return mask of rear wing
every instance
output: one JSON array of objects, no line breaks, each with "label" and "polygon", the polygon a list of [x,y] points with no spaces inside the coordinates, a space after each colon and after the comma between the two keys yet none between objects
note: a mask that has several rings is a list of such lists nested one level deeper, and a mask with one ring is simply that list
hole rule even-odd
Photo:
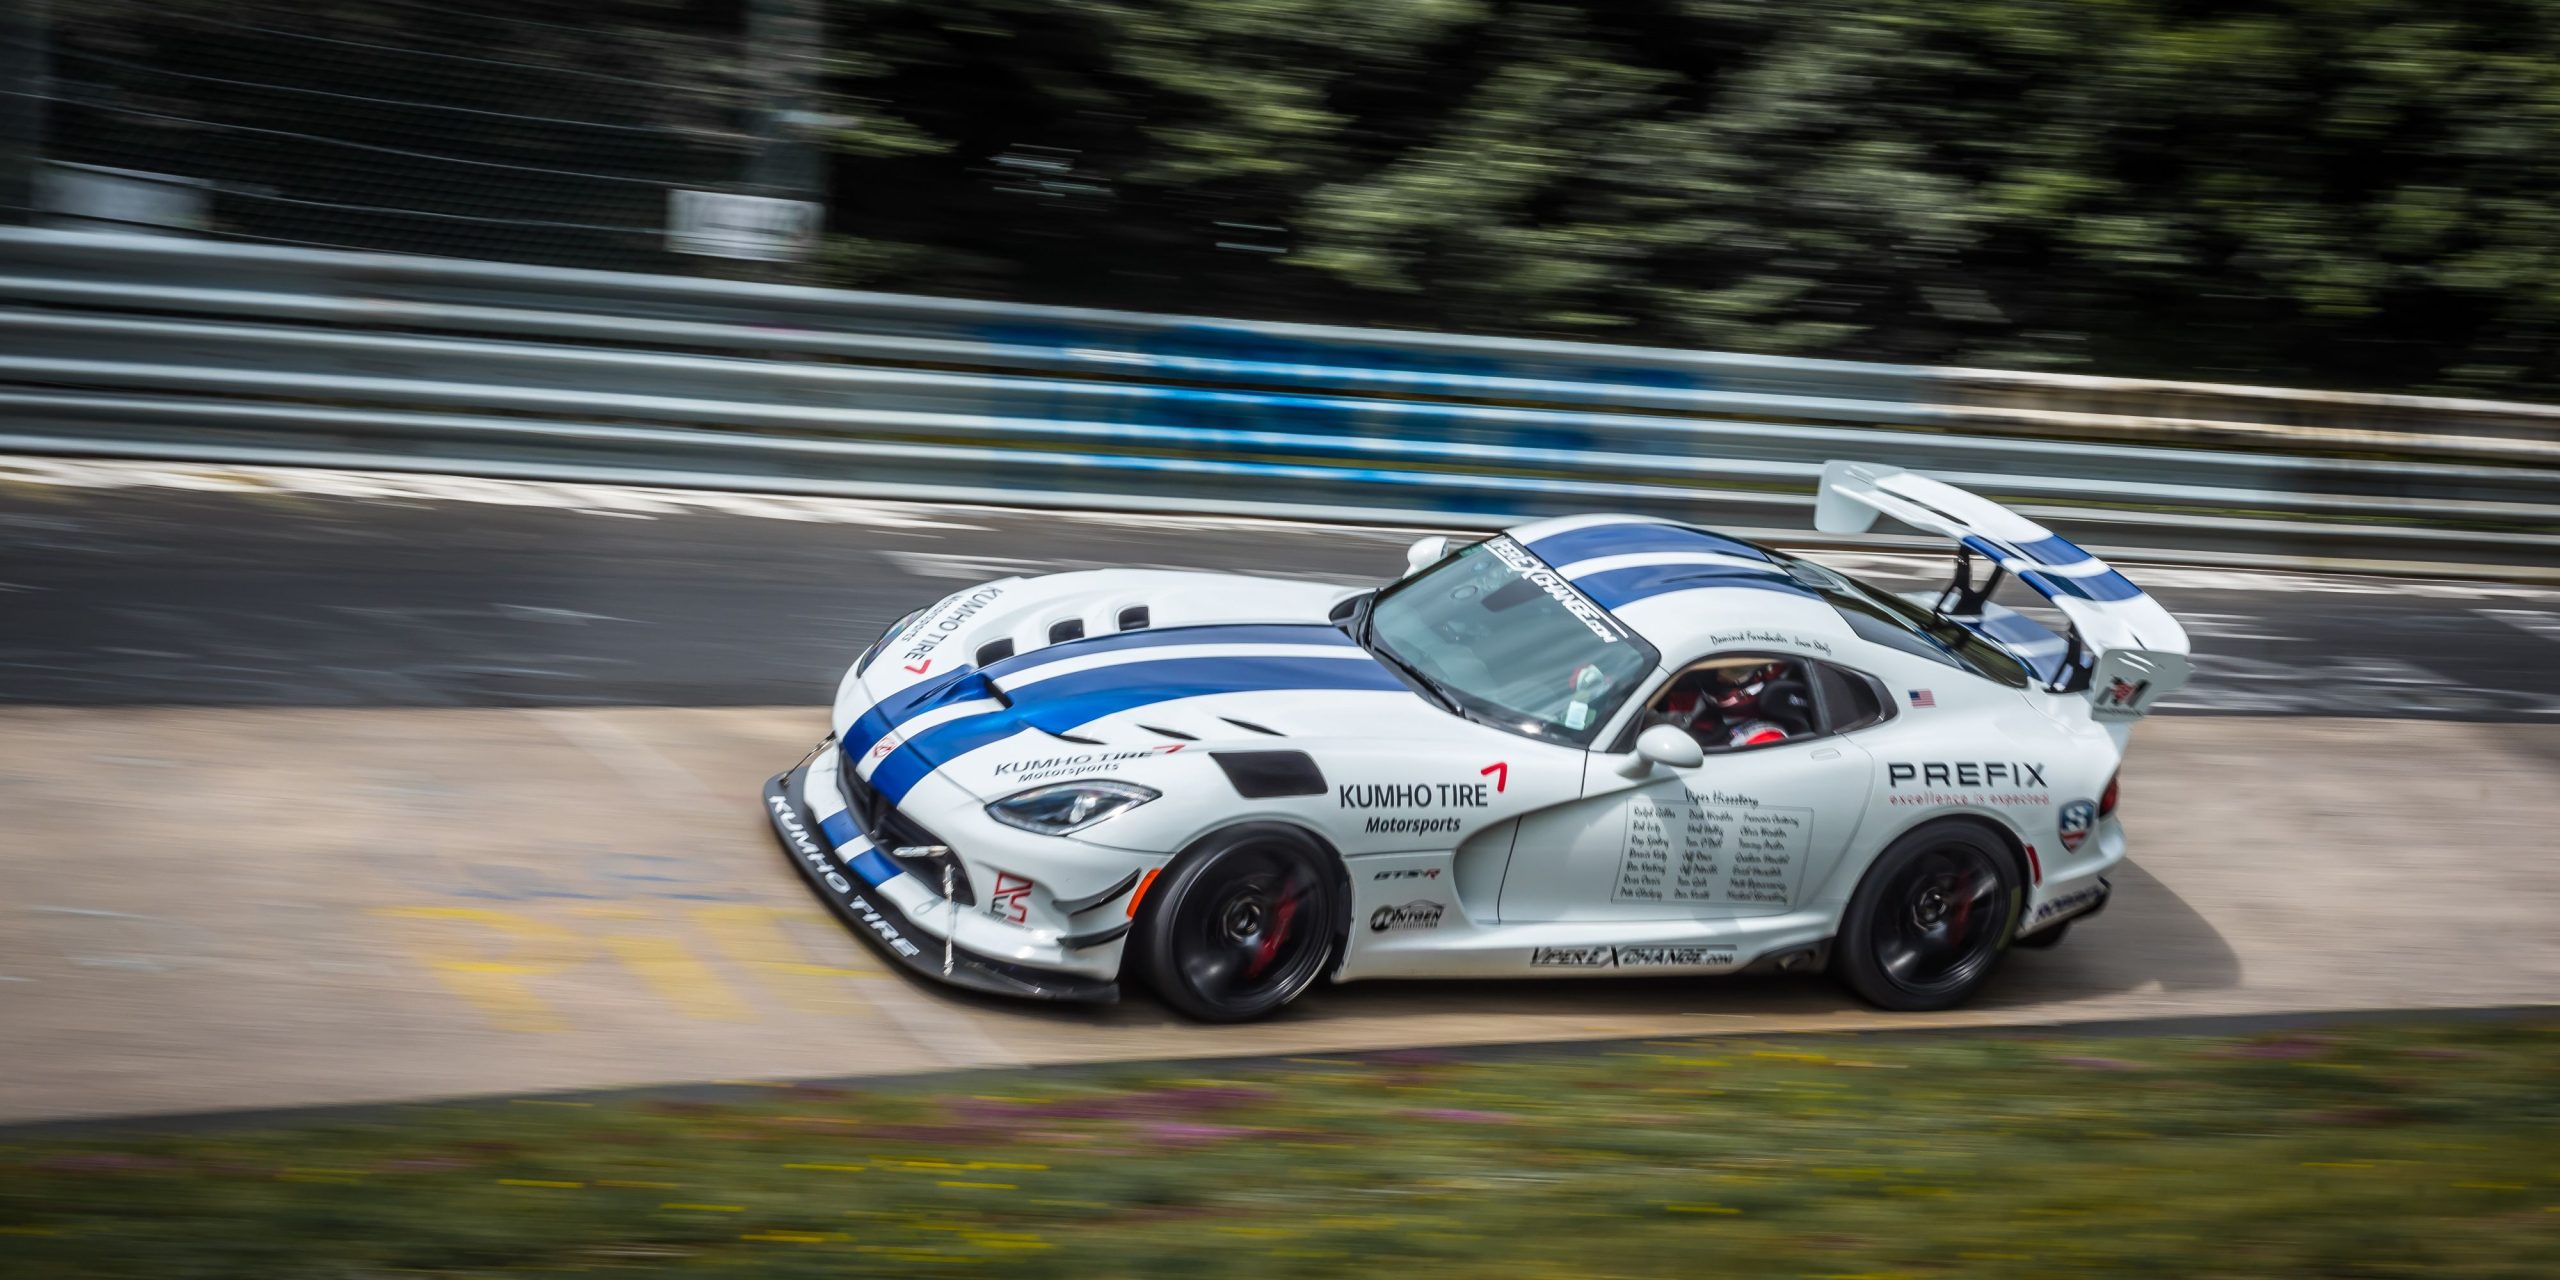
[{"label": "rear wing", "polygon": [[[1817,498],[1816,528],[1827,533],[1859,533],[1871,529],[1880,513],[1957,543],[1955,578],[1937,600],[1936,611],[1952,619],[1976,619],[2004,575],[2012,575],[2048,600],[2068,621],[2067,652],[2052,692],[2092,691],[2092,716],[2103,721],[2138,718],[2188,680],[2190,643],[2182,626],[2156,601],[2106,563],[2040,525],[1973,493],[1893,466],[1833,460],[1826,464]],[[1989,576],[1977,587],[1972,562],[1977,554],[1990,562]]]}]

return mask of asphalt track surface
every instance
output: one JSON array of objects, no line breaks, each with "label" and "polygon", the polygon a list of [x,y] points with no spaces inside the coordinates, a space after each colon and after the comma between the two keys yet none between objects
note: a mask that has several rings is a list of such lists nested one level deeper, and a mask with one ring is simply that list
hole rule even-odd
[{"label": "asphalt track surface", "polygon": [[2126,786],[2135,850],[2114,906],[2055,951],[2019,953],[1974,1007],[1924,1020],[1873,1014],[1821,980],[1386,982],[1318,991],[1277,1020],[1240,1029],[1190,1026],[1142,996],[1105,1009],[1066,1009],[966,998],[893,974],[821,909],[784,864],[755,805],[756,785],[826,731],[820,703],[848,656],[895,615],[977,577],[1093,564],[1190,565],[1359,580],[1393,572],[1406,532],[287,474],[0,462],[0,1121],[1076,1061],[1735,1031],[2034,1023],[2285,1011],[2549,1004],[2560,997],[2560,866],[2548,835],[2560,813],[2560,590],[2134,569],[2195,630],[2202,673],[2183,710],[2143,726]]},{"label": "asphalt track surface", "polygon": [[[1114,566],[1207,568],[1336,581],[1375,581],[1396,573],[1413,531],[726,495],[695,495],[431,477],[373,477],[0,460],[0,704],[428,707],[819,705],[857,651],[893,619],[962,585],[1006,574]],[[2183,712],[2560,721],[2560,588],[2149,568],[2133,574],[2190,628],[2200,677],[2173,706]],[[1823,556],[1901,590],[1938,586],[1943,559]]]}]

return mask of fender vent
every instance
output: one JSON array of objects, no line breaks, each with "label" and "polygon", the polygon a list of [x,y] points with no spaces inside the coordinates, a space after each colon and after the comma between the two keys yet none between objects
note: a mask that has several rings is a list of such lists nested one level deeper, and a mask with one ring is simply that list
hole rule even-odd
[{"label": "fender vent", "polygon": [[1048,643],[1055,644],[1083,638],[1085,634],[1085,628],[1081,619],[1068,619],[1056,623],[1048,630]]},{"label": "fender vent", "polygon": [[1049,731],[1051,736],[1063,741],[1084,745],[1107,745],[1101,740],[1071,734]]},{"label": "fender vent", "polygon": [[1150,725],[1140,724],[1135,727],[1154,735],[1179,741],[1198,741],[1197,736],[1182,732]]},{"label": "fender vent", "polygon": [[975,654],[975,665],[982,669],[996,662],[1013,656],[1015,652],[1014,642],[1010,639],[1001,639],[982,646]]},{"label": "fender vent", "polygon": [[1280,732],[1257,723],[1246,721],[1232,717],[1219,717],[1227,723],[1251,732],[1269,736],[1287,736]]},{"label": "fender vent", "polygon": [[1252,799],[1326,794],[1328,787],[1320,771],[1307,753],[1300,751],[1237,751],[1211,753],[1211,757],[1226,774],[1240,796]]},{"label": "fender vent", "polygon": [[1127,631],[1147,628],[1150,624],[1150,611],[1148,606],[1138,605],[1122,609],[1117,618],[1117,628],[1121,631]]}]

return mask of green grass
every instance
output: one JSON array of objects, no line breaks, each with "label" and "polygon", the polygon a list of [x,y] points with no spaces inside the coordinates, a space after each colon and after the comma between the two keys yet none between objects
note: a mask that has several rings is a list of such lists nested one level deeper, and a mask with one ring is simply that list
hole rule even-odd
[{"label": "green grass", "polygon": [[2560,1023],[2506,1020],[2383,1024],[2237,1038],[1952,1038],[1905,1036],[1679,1041],[1476,1057],[1434,1054],[955,1076],[948,1088],[778,1088],[710,1102],[648,1097],[385,1108],[362,1119],[176,1132],[91,1132],[0,1141],[0,1275],[364,1277],[403,1275],[1492,1277],[1715,1276],[2560,1276]]}]

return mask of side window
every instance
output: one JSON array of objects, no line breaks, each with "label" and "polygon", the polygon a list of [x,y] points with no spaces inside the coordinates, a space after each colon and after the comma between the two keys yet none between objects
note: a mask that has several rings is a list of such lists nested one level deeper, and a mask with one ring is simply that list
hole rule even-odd
[{"label": "side window", "polygon": [[1670,680],[1648,705],[1637,729],[1668,723],[1684,730],[1707,752],[1746,750],[1820,736],[1823,728],[1813,685],[1815,665],[1796,658],[1759,654],[1723,654],[1695,662]]},{"label": "side window", "polygon": [[1891,717],[1890,707],[1871,678],[1824,663],[1815,663],[1815,678],[1829,733],[1843,733],[1869,727]]}]

